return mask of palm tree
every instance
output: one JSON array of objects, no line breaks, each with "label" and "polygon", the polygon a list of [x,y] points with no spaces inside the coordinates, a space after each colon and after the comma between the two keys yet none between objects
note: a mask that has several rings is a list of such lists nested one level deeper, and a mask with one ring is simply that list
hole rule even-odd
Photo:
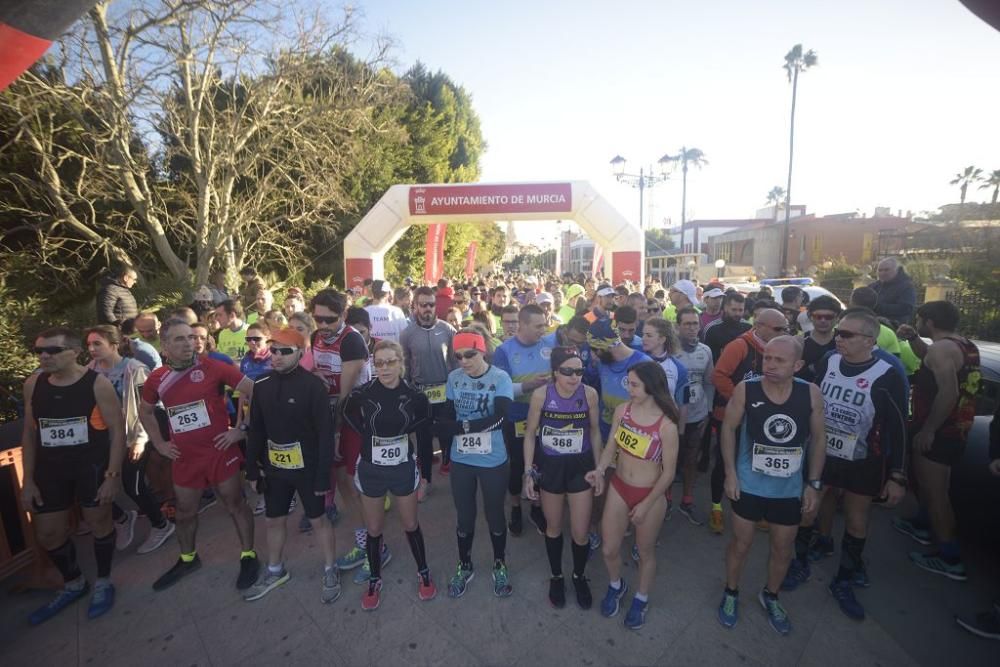
[{"label": "palm tree", "polygon": [[661,165],[680,162],[682,166],[682,205],[680,239],[680,251],[684,252],[684,234],[686,222],[686,187],[688,168],[689,164],[699,169],[708,164],[708,162],[703,151],[697,148],[690,148],[682,147],[677,155],[666,154],[657,162]]},{"label": "palm tree", "polygon": [[951,185],[959,185],[960,189],[960,204],[956,221],[957,225],[963,218],[963,211],[966,199],[967,189],[969,185],[980,180],[982,175],[982,169],[972,166],[968,166],[963,171],[958,173],[950,182]]},{"label": "palm tree", "polygon": [[766,201],[768,205],[774,205],[774,222],[777,223],[778,213],[782,202],[785,198],[785,189],[779,186],[774,186],[768,193]]},{"label": "palm tree", "polygon": [[997,204],[998,199],[998,195],[1000,195],[1000,169],[991,171],[989,175],[980,179],[981,181],[980,190],[987,190],[992,188],[993,190],[991,201],[992,204]]},{"label": "palm tree", "polygon": [[788,261],[788,250],[790,215],[790,205],[794,143],[794,129],[797,94],[797,85],[799,73],[808,69],[818,64],[818,56],[812,49],[803,53],[802,44],[796,44],[785,56],[784,68],[793,87],[792,94],[789,151],[789,163],[787,185],[785,195],[785,212],[781,259],[781,267],[783,272],[787,271]]}]

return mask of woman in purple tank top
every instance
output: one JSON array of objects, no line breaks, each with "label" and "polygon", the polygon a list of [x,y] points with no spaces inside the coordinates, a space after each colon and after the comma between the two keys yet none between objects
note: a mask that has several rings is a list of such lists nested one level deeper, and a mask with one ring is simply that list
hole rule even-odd
[{"label": "woman in purple tank top", "polygon": [[557,347],[551,350],[550,362],[553,380],[532,393],[524,438],[525,476],[525,491],[532,501],[540,497],[547,525],[545,541],[552,574],[549,590],[549,600],[554,608],[565,606],[565,589],[562,568],[564,498],[569,501],[573,565],[572,579],[578,605],[585,610],[592,606],[592,598],[588,582],[584,574],[590,550],[589,528],[597,479],[594,471],[601,454],[601,439],[599,425],[599,400],[596,390],[582,383],[584,365],[577,348]]}]

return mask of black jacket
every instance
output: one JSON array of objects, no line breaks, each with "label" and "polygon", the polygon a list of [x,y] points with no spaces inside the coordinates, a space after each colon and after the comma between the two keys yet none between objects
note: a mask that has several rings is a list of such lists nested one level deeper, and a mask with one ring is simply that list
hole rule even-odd
[{"label": "black jacket", "polygon": [[138,313],[137,303],[129,288],[122,285],[113,277],[106,277],[103,281],[97,296],[97,320],[99,324],[119,324],[124,320],[137,317]]},{"label": "black jacket", "polygon": [[887,318],[900,324],[911,323],[915,309],[916,297],[915,289],[911,278],[900,265],[897,275],[887,283],[876,281],[869,285],[878,295],[878,300],[874,309],[877,315]]}]

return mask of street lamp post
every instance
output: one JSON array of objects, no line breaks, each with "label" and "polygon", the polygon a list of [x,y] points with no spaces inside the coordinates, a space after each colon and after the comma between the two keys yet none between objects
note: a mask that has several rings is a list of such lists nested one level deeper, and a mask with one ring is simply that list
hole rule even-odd
[{"label": "street lamp post", "polygon": [[717,270],[717,279],[721,280],[726,262],[725,260],[720,258],[715,261],[715,266]]},{"label": "street lamp post", "polygon": [[639,189],[639,227],[643,230],[644,196],[644,190],[665,182],[669,177],[661,160],[661,173],[657,175],[653,174],[651,167],[648,173],[641,167],[638,174],[630,174],[625,172],[626,159],[617,154],[610,162],[613,173],[617,181]]}]

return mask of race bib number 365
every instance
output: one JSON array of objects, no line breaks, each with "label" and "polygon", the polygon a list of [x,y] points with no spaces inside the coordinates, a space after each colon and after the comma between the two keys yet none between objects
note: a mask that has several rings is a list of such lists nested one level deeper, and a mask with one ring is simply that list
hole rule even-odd
[{"label": "race bib number 365", "polygon": [[60,419],[46,418],[39,418],[40,441],[43,447],[58,447],[83,445],[89,442],[88,426],[86,417]]},{"label": "race bib number 365", "polygon": [[772,447],[754,442],[752,458],[752,471],[770,476],[788,478],[800,471],[803,451],[801,447],[790,448],[778,447]]},{"label": "race bib number 365", "polygon": [[492,437],[491,433],[485,432],[478,433],[460,434],[456,436],[457,448],[458,452],[462,454],[473,455],[487,455],[491,453],[492,449]]},{"label": "race bib number 365", "polygon": [[167,408],[171,431],[174,433],[183,433],[195,430],[209,426],[210,422],[205,403],[202,399],[194,402]]}]

